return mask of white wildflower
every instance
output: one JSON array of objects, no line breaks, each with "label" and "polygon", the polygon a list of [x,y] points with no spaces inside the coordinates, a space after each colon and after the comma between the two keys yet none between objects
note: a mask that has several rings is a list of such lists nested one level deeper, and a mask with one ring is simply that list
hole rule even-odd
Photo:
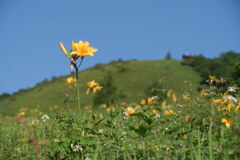
[{"label": "white wildflower", "polygon": [[89,157],[85,158],[85,160],[91,160],[91,158],[87,158]]},{"label": "white wildflower", "polygon": [[43,115],[41,119],[44,121],[42,122],[45,122],[50,119],[48,115]]},{"label": "white wildflower", "polygon": [[235,101],[233,102],[237,103],[237,99],[231,95],[226,95],[228,96],[224,96],[223,98],[228,100],[231,101]]},{"label": "white wildflower", "polygon": [[160,98],[158,96],[154,96],[150,98],[153,100],[158,100]]},{"label": "white wildflower", "polygon": [[39,120],[36,118],[35,117],[32,121],[32,125],[38,125],[39,124]]},{"label": "white wildflower", "polygon": [[160,114],[157,113],[155,116],[155,118],[160,118]]},{"label": "white wildflower", "polygon": [[82,151],[83,150],[82,146],[78,145],[74,145],[72,142],[71,147],[74,152]]},{"label": "white wildflower", "polygon": [[239,89],[239,86],[238,88],[235,84],[234,86],[228,87],[228,91],[231,92],[236,92],[237,89]]},{"label": "white wildflower", "polygon": [[101,134],[103,133],[103,129],[101,129],[97,132]]},{"label": "white wildflower", "polygon": [[124,136],[128,133],[125,132],[120,133]]}]

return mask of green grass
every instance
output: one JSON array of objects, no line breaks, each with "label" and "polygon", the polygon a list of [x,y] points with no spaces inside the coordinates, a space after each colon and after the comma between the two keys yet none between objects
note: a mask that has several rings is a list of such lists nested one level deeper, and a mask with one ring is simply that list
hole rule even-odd
[{"label": "green grass", "polygon": [[[138,102],[142,99],[146,99],[148,95],[145,94],[145,90],[154,83],[160,81],[168,88],[172,88],[176,93],[180,93],[190,88],[189,83],[183,83],[186,81],[191,81],[193,88],[198,86],[200,81],[200,76],[190,67],[181,65],[180,61],[172,60],[156,60],[152,61],[136,61],[118,62],[112,63],[105,65],[98,65],[92,68],[87,69],[79,73],[80,84],[81,106],[91,105],[93,101],[93,94],[86,96],[87,82],[91,80],[98,82],[102,81],[106,75],[110,73],[112,76],[114,81],[114,85],[118,88],[118,91],[123,91],[126,96],[127,97],[121,101],[128,102]],[[47,112],[49,107],[56,105],[62,108],[67,108],[76,107],[78,103],[62,103],[66,97],[66,93],[67,95],[74,96],[75,89],[69,89],[68,85],[66,82],[66,76],[64,76],[48,82],[44,82],[39,84],[32,88],[15,94],[7,99],[0,100],[0,110],[2,114],[11,115],[16,115],[19,109],[23,107],[30,108],[34,108],[38,105],[42,111]],[[68,67],[67,63],[65,67]]]},{"label": "green grass", "polygon": [[[210,159],[228,160],[239,159],[240,126],[240,112],[236,110],[240,104],[225,100],[223,95],[213,90],[208,90],[205,95],[201,94],[192,94],[192,91],[185,91],[189,93],[189,100],[183,100],[182,95],[177,96],[177,101],[173,101],[173,92],[166,98],[167,106],[163,107],[159,101],[146,105],[132,104],[121,105],[117,104],[110,107],[111,111],[108,111],[104,108],[91,108],[81,111],[81,116],[74,110],[71,112],[60,111],[57,113],[48,113],[49,119],[43,122],[42,115],[34,114],[30,116],[6,117],[0,117],[0,159],[12,160],[31,159],[68,160],[84,160],[87,158],[94,160],[116,159],[123,160],[142,160],[163,159],[186,160],[193,159],[199,160]],[[226,118],[232,122],[229,127],[222,123],[222,118]],[[130,106],[135,111],[130,114],[125,114]],[[212,98],[220,100],[220,102],[213,102]],[[165,112],[171,110],[171,115]],[[158,117],[153,110],[157,111]],[[240,95],[235,95],[237,99]],[[231,105],[231,110],[227,107]]]}]

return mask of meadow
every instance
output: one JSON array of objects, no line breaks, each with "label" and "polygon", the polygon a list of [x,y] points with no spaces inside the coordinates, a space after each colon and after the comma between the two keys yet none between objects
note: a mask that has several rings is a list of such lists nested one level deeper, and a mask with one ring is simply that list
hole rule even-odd
[{"label": "meadow", "polygon": [[239,118],[239,113],[240,103],[236,101],[239,95],[236,94],[237,86],[230,87],[224,94],[219,92],[219,88],[213,84],[220,83],[217,79],[209,80],[210,85],[208,89],[204,89],[200,93],[194,89],[186,90],[182,95],[176,96],[173,89],[168,90],[166,99],[160,101],[158,96],[147,97],[138,103],[122,103],[111,105],[102,105],[98,107],[87,106],[83,107],[79,110],[68,110],[60,109],[56,107],[56,111],[46,114],[42,113],[39,109],[31,110],[27,108],[21,108],[17,116],[13,117],[5,116],[1,117],[0,159],[50,159],[54,160],[67,159],[81,159],[85,160],[94,159],[238,159],[240,155],[239,146],[240,139]]},{"label": "meadow", "polygon": [[[208,86],[197,88],[201,78],[190,67],[181,65],[179,61],[166,60],[160,61],[148,61],[144,62],[134,61],[124,62],[120,61],[114,62],[110,65],[98,65],[93,68],[82,72],[78,72],[83,60],[84,56],[88,55],[92,56],[96,49],[89,47],[89,42],[72,43],[71,55],[69,54],[61,43],[59,43],[65,55],[70,59],[71,69],[75,69],[72,75],[39,84],[35,87],[26,91],[22,91],[1,100],[0,135],[0,159],[11,159],[24,160],[28,159],[47,160],[126,160],[131,160],[188,159],[204,160],[223,159],[239,159],[240,155],[239,148],[240,144],[239,111],[240,105],[239,98],[239,89],[236,85],[225,87],[226,80],[211,75],[206,81]],[[108,78],[100,82],[101,74],[113,73],[116,81],[114,86]],[[112,96],[117,85],[126,97],[121,99]],[[152,79],[162,79],[164,74],[166,83],[157,83]],[[78,66],[77,59],[82,60]],[[153,85],[149,89],[149,83]],[[105,101],[96,101],[100,99],[105,100]],[[80,78],[84,76],[84,81]],[[150,90],[144,92],[146,88]]]}]

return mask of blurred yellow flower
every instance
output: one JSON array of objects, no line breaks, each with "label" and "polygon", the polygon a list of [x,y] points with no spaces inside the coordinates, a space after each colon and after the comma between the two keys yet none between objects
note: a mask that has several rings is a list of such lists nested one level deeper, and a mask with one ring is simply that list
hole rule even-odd
[{"label": "blurred yellow flower", "polygon": [[126,113],[129,115],[133,114],[135,112],[134,108],[129,108],[129,111],[128,109]]},{"label": "blurred yellow flower", "polygon": [[152,112],[153,114],[157,114],[158,113],[157,110],[153,109]]},{"label": "blurred yellow flower", "polygon": [[172,99],[174,103],[177,101],[177,98],[175,94],[172,94]]},{"label": "blurred yellow flower", "polygon": [[167,93],[167,97],[170,97],[173,91],[172,90],[171,88]]},{"label": "blurred yellow flower", "polygon": [[234,106],[234,104],[233,103],[229,103],[227,106],[228,111],[230,112],[231,110]]},{"label": "blurred yellow flower", "polygon": [[140,103],[142,105],[146,105],[147,103],[147,101],[145,100],[141,100]]},{"label": "blurred yellow flower", "polygon": [[129,108],[125,109],[125,112],[122,112],[126,115],[124,116],[128,116],[134,113],[135,113],[135,109],[131,107],[127,107]]},{"label": "blurred yellow flower", "polygon": [[98,51],[98,50],[92,47],[90,47],[90,45],[88,41],[82,42],[84,41],[79,41],[79,43],[76,43],[72,44],[72,45],[74,49],[70,54],[71,55],[77,55],[82,58],[87,55],[91,56],[92,58],[94,55],[93,53],[97,51]]},{"label": "blurred yellow flower", "polygon": [[77,82],[76,81],[76,79],[72,77],[70,77],[66,79],[68,84],[69,84],[69,87],[72,88],[73,83]]},{"label": "blurred yellow flower", "polygon": [[100,107],[105,108],[107,107],[107,104],[101,104]]},{"label": "blurred yellow flower", "polygon": [[206,96],[207,95],[207,91],[203,89],[202,88],[201,93],[202,95]]},{"label": "blurred yellow flower", "polygon": [[182,98],[187,101],[188,100],[190,100],[190,97],[185,95],[182,97]]},{"label": "blurred yellow flower", "polygon": [[232,121],[225,118],[222,118],[221,121],[223,123],[225,123],[226,127],[229,128],[230,128],[231,122]]},{"label": "blurred yellow flower", "polygon": [[153,103],[153,99],[149,97],[147,99],[147,104],[149,104],[149,105]]},{"label": "blurred yellow flower", "polygon": [[165,100],[161,103],[161,107],[164,108],[166,107],[166,100]]},{"label": "blurred yellow flower", "polygon": [[93,80],[87,83],[88,88],[86,92],[87,96],[92,88],[93,92],[94,93],[98,90],[100,90],[104,87],[102,86],[101,86]]},{"label": "blurred yellow flower", "polygon": [[25,112],[21,112],[16,115],[18,116],[25,116],[26,115]]},{"label": "blurred yellow flower", "polygon": [[191,118],[190,115],[186,115],[185,119],[188,120]]},{"label": "blurred yellow flower", "polygon": [[170,115],[174,113],[174,111],[172,110],[167,111],[169,110],[165,110],[164,113],[166,115]]},{"label": "blurred yellow flower", "polygon": [[215,103],[221,103],[223,101],[220,99],[212,99],[212,102]]},{"label": "blurred yellow flower", "polygon": [[239,102],[234,111],[235,112],[237,112],[239,110],[240,106],[240,102]]}]

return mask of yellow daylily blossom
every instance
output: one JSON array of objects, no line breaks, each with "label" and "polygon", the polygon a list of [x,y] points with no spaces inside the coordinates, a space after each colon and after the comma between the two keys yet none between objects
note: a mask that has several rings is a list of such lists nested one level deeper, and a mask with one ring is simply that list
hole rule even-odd
[{"label": "yellow daylily blossom", "polygon": [[186,115],[185,118],[187,120],[188,120],[192,117],[190,115]]},{"label": "yellow daylily blossom", "polygon": [[190,100],[190,97],[185,95],[185,96],[182,97],[183,99],[187,101],[188,100]]},{"label": "yellow daylily blossom", "polygon": [[161,104],[161,107],[164,108],[166,107],[166,103],[167,103],[165,99]]},{"label": "yellow daylily blossom", "polygon": [[237,112],[239,110],[240,106],[240,102],[239,102],[234,111],[235,112]]},{"label": "yellow daylily blossom", "polygon": [[177,100],[177,98],[175,94],[172,94],[172,98],[173,102],[176,102]]},{"label": "yellow daylily blossom", "polygon": [[222,118],[221,121],[223,123],[225,123],[226,127],[229,128],[230,128],[231,122],[232,121],[225,118]]},{"label": "yellow daylily blossom", "polygon": [[141,100],[140,103],[142,105],[146,105],[147,103],[147,101],[145,100]]},{"label": "yellow daylily blossom", "polygon": [[101,104],[100,107],[105,108],[107,107],[107,104]]},{"label": "yellow daylily blossom", "polygon": [[126,109],[126,113],[129,115],[133,114],[135,112],[134,108],[130,107],[127,111]]},{"label": "yellow daylily blossom", "polygon": [[153,103],[153,102],[152,98],[148,97],[147,100],[147,102],[149,105]]},{"label": "yellow daylily blossom", "polygon": [[153,114],[157,114],[158,113],[157,110],[153,109],[152,112]]},{"label": "yellow daylily blossom", "polygon": [[89,46],[90,45],[88,41],[82,42],[84,41],[79,41],[79,43],[75,43],[71,45],[75,48],[74,49],[70,54],[71,55],[77,55],[82,58],[87,55],[91,56],[92,58],[94,55],[93,53],[97,51],[98,51],[98,50],[94,48]]},{"label": "yellow daylily blossom", "polygon": [[165,109],[164,114],[169,115],[174,114],[174,111],[172,110],[168,110],[170,111],[166,110]]},{"label": "yellow daylily blossom", "polygon": [[64,54],[69,58],[71,58],[68,53],[62,42],[60,42],[60,46]]},{"label": "yellow daylily blossom", "polygon": [[235,106],[234,105],[233,103],[229,103],[227,106],[227,109],[230,113],[231,109]]},{"label": "yellow daylily blossom", "polygon": [[76,81],[76,79],[72,77],[70,77],[66,79],[68,84],[69,84],[69,87],[72,88],[73,83],[77,82]]},{"label": "yellow daylily blossom", "polygon": [[223,101],[220,99],[212,99],[212,102],[215,103],[221,103]]},{"label": "yellow daylily blossom", "polygon": [[104,87],[101,86],[93,80],[87,83],[88,87],[88,88],[86,92],[87,96],[88,95],[91,89],[92,89],[94,93],[98,90],[100,90]]},{"label": "yellow daylily blossom", "polygon": [[167,97],[170,97],[173,91],[171,88],[167,93]]}]

